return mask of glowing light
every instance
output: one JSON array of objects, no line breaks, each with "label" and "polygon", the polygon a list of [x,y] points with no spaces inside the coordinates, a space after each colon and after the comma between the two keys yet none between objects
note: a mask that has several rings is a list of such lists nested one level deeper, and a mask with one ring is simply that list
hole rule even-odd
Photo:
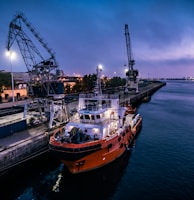
[{"label": "glowing light", "polygon": [[95,133],[99,133],[99,128],[93,128],[93,132]]},{"label": "glowing light", "polygon": [[12,60],[16,58],[16,53],[12,51],[6,51],[6,56],[10,58]]},{"label": "glowing light", "polygon": [[13,71],[12,60],[15,59],[16,55],[16,53],[12,51],[7,51],[6,54],[6,56],[10,58],[11,72],[11,76],[12,90],[12,102],[14,103],[15,102],[14,91],[14,84]]},{"label": "glowing light", "polygon": [[101,71],[103,68],[104,67],[100,64],[99,63],[98,67]]},{"label": "glowing light", "polygon": [[67,127],[68,132],[70,132],[73,127],[74,126],[71,126]]}]

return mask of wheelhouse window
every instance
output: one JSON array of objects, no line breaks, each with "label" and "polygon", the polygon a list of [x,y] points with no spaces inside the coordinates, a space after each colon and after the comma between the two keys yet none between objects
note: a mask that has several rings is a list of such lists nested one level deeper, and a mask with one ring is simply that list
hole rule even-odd
[{"label": "wheelhouse window", "polygon": [[85,115],[85,119],[90,119],[90,116],[89,115]]},{"label": "wheelhouse window", "polygon": [[100,115],[96,115],[96,118],[99,119],[100,119]]}]

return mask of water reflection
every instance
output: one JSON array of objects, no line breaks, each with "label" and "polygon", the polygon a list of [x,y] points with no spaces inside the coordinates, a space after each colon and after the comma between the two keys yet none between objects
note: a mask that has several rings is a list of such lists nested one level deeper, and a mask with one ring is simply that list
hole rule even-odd
[{"label": "water reflection", "polygon": [[73,175],[69,173],[65,167],[63,169],[58,175],[51,194],[51,199],[86,199],[84,200],[91,199],[89,200],[94,199],[92,200],[99,199],[109,199],[114,193],[118,184],[121,179],[128,162],[130,154],[130,151],[127,151],[124,155],[114,162],[102,168],[89,172]]},{"label": "water reflection", "polygon": [[117,160],[110,164],[102,168],[89,172],[74,175],[69,173],[67,169],[58,161],[51,159],[50,155],[44,155],[44,156],[29,162],[24,165],[14,169],[6,176],[4,178],[0,177],[0,192],[1,200],[13,200],[17,199],[24,200],[28,199],[39,200],[39,199],[44,200],[77,199],[94,199],[102,199],[110,199],[116,190],[125,170],[128,163],[130,154],[130,149],[126,153]]},{"label": "water reflection", "polygon": [[48,154],[44,154],[44,155],[38,157],[12,169],[7,173],[2,176],[0,176],[0,199],[3,200],[13,200],[17,199],[24,200],[30,200],[28,199],[38,200],[49,199],[49,195],[50,185],[53,185],[59,170],[60,166],[60,162],[58,161],[51,160],[49,155]]}]

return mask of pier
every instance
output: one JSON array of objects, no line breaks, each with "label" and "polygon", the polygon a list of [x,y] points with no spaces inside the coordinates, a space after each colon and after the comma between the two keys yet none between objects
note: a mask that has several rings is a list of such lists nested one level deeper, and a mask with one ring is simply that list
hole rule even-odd
[{"label": "pier", "polygon": [[127,102],[133,105],[137,105],[143,102],[144,102],[145,98],[148,98],[152,96],[157,90],[166,85],[166,83],[165,82],[155,81],[150,81],[143,85],[139,85],[139,92],[137,94],[131,93],[125,94],[121,94],[120,101],[121,104]]},{"label": "pier", "polygon": [[[48,148],[49,134],[46,134],[47,129],[46,125],[43,124],[36,127],[26,129],[26,130],[19,132],[17,132],[10,136],[2,138],[0,138],[0,174],[2,174],[13,167],[22,163],[47,151],[48,151]],[[52,132],[49,133],[52,134]]]},{"label": "pier", "polygon": [[[52,134],[52,130],[48,132],[48,128],[47,124],[43,124],[28,128],[20,132],[17,132],[11,135],[6,137],[0,138],[0,175],[17,165],[48,151],[48,147],[49,139]],[[125,103],[127,102],[134,105],[139,105],[145,97],[150,96],[155,92],[162,87],[167,84],[164,82],[157,81],[153,81],[139,86],[139,91],[137,94],[133,93],[123,94],[125,93],[120,92],[120,103]],[[69,109],[76,108],[77,102],[68,103]],[[0,104],[0,109],[7,106],[4,104]]]}]

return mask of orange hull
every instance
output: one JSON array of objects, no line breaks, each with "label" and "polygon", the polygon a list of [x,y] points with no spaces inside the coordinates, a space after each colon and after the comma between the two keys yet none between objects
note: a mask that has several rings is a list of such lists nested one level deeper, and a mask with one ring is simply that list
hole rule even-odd
[{"label": "orange hull", "polygon": [[108,147],[93,153],[86,156],[81,159],[74,161],[65,160],[61,160],[69,170],[70,172],[74,174],[76,173],[88,171],[101,167],[108,164],[113,161],[119,157],[125,152],[126,148],[126,146],[122,145],[124,146],[120,147],[119,146],[113,150],[109,149]]},{"label": "orange hull", "polygon": [[[132,130],[129,128],[125,129],[120,135],[117,135],[111,136],[102,140],[99,140],[91,142],[78,144],[66,143],[61,143],[57,142],[54,140],[54,136],[52,136],[50,142],[51,150],[56,153],[59,157],[59,158],[65,165],[69,170],[70,172],[74,174],[88,171],[101,167],[110,163],[118,158],[125,152],[127,148],[132,142],[137,133],[141,127],[142,122],[142,118],[139,121]],[[100,148],[93,149],[89,147],[98,147]],[[56,148],[52,150],[52,146]],[[60,148],[57,151],[56,147]],[[78,156],[77,158],[73,156]],[[69,152],[65,151],[68,150]]]}]

